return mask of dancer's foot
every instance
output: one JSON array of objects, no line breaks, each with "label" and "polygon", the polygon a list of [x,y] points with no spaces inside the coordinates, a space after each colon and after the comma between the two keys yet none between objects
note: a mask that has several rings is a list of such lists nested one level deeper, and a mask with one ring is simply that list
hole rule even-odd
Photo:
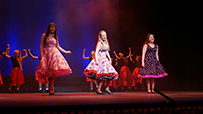
[{"label": "dancer's foot", "polygon": [[18,87],[16,91],[18,93],[20,93],[20,91]]},{"label": "dancer's foot", "polygon": [[16,93],[20,93],[20,90],[16,90]]},{"label": "dancer's foot", "polygon": [[45,92],[48,93],[49,92],[49,88],[46,88]]},{"label": "dancer's foot", "polygon": [[154,93],[155,92],[152,88],[151,92]]},{"label": "dancer's foot", "polygon": [[147,90],[148,93],[151,93],[151,90]]},{"label": "dancer's foot", "polygon": [[100,91],[97,90],[96,93],[100,95],[103,95],[104,93]]},{"label": "dancer's foot", "polygon": [[49,90],[49,95],[54,95],[54,90],[55,92],[54,88],[53,88]]},{"label": "dancer's foot", "polygon": [[112,94],[112,92],[108,90],[105,90],[105,94],[108,94],[106,93],[111,94]]},{"label": "dancer's foot", "polygon": [[12,92],[11,88],[9,91],[8,89],[8,93],[12,93]]},{"label": "dancer's foot", "polygon": [[42,93],[42,88],[39,88],[39,93]]}]

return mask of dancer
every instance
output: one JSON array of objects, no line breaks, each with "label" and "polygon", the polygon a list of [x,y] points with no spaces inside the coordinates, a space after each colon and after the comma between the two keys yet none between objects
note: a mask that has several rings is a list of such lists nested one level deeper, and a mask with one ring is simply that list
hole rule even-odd
[{"label": "dancer", "polygon": [[0,72],[0,86],[4,84],[3,83],[1,75],[1,70]]},{"label": "dancer", "polygon": [[129,55],[125,57],[124,58],[124,54],[120,52],[118,57],[117,53],[116,55],[116,51],[113,51],[114,55],[115,53],[116,58],[122,62],[122,66],[120,70],[120,76],[118,80],[117,79],[118,83],[117,87],[118,87],[122,86],[121,87],[122,92],[124,90],[124,86],[127,86],[129,90],[130,89],[134,86],[133,81],[132,73],[131,72],[128,66],[128,62],[127,58],[130,58],[128,57],[133,56],[131,53],[131,49],[129,49]]},{"label": "dancer", "polygon": [[146,38],[146,40],[143,46],[142,53],[142,67],[139,72],[138,77],[146,78],[147,90],[148,93],[154,93],[155,82],[155,78],[162,78],[168,75],[165,71],[162,65],[159,60],[158,51],[158,45],[153,42],[155,41],[154,34],[149,33]]},{"label": "dancer", "polygon": [[[26,58],[28,55],[27,56],[27,52],[24,48],[23,50],[25,53],[25,54],[22,58],[21,55],[21,51],[19,50],[15,50],[14,53],[14,57],[11,56],[6,53],[5,56],[10,59],[11,59],[12,63],[12,67],[10,79],[10,82],[8,90],[9,93],[13,91],[11,91],[12,86],[17,86],[17,91],[18,93],[20,89],[20,85],[24,84],[25,83],[24,78],[22,66],[22,60]],[[10,47],[9,43],[7,46],[8,46],[6,50],[9,52],[10,48]]]},{"label": "dancer", "polygon": [[142,77],[138,77],[138,74],[141,68],[141,56],[136,55],[135,58],[135,62],[132,58],[132,56],[130,56],[130,60],[135,66],[135,68],[134,68],[132,76],[133,76],[133,80],[134,82],[132,83],[135,83],[135,90],[137,90],[136,82],[137,83],[142,85],[142,89],[144,90],[144,87],[142,81]]},{"label": "dancer", "polygon": [[68,75],[72,73],[72,71],[67,62],[60,52],[60,51],[66,54],[71,54],[71,51],[67,51],[60,47],[58,40],[57,32],[57,28],[55,23],[50,23],[47,28],[45,33],[42,34],[40,44],[40,55],[41,59],[39,65],[36,70],[35,75],[36,77],[41,78],[49,78],[49,86],[50,88],[49,93],[50,95],[54,95],[54,87],[55,77],[60,77],[66,75]]},{"label": "dancer", "polygon": [[[46,88],[45,92],[50,92],[48,91],[49,89],[48,85],[49,87],[49,82],[47,77],[43,78],[38,78],[40,77],[35,76],[35,79],[39,86],[39,93],[40,93],[44,92],[42,90],[42,84],[45,84]],[[38,59],[41,60],[41,57],[35,56],[34,57],[30,51],[30,49],[28,49],[28,52],[30,56],[34,59]]]},{"label": "dancer", "polygon": [[[10,50],[8,50],[5,52],[0,51],[0,58],[4,59],[3,58],[2,56],[5,56],[7,52],[8,55],[10,52]],[[0,71],[0,86],[4,84],[3,83],[1,75],[1,69]],[[8,44],[7,46],[9,46]]]},{"label": "dancer", "polygon": [[103,30],[101,30],[98,35],[98,40],[95,53],[95,59],[92,60],[86,68],[84,72],[88,78],[92,79],[96,79],[100,81],[96,92],[98,93],[96,94],[103,94],[101,90],[102,84],[103,86],[104,81],[107,81],[107,84],[105,89],[105,93],[112,94],[109,88],[109,84],[110,80],[114,80],[118,78],[118,74],[111,64],[112,61],[111,60],[109,52],[110,48],[107,38],[107,33]]},{"label": "dancer", "polygon": [[[91,63],[92,59],[96,58],[95,57],[95,51],[91,51],[91,56],[89,57],[85,57],[86,48],[85,50],[84,48],[83,53],[83,59],[89,60],[87,59],[89,59]],[[97,89],[98,87],[98,85],[96,80],[95,79],[91,79],[87,77],[87,81],[90,82],[90,91],[93,91],[93,82],[96,86]]]},{"label": "dancer", "polygon": [[[112,65],[115,69],[116,70],[117,70],[116,67],[117,69],[118,64],[118,60],[116,59],[111,58],[112,64]],[[117,88],[117,81],[118,79],[114,80],[111,80],[109,86],[114,87],[116,90]],[[107,83],[104,84],[107,85]]]},{"label": "dancer", "polygon": [[[1,75],[1,70],[0,72],[0,86],[4,84],[3,83]],[[0,50],[0,57],[3,58],[1,57],[5,55],[5,52],[1,52]]]}]

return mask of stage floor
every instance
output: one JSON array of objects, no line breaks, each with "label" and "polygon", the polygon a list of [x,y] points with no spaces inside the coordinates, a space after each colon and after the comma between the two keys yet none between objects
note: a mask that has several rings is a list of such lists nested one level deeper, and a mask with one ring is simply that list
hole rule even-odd
[{"label": "stage floor", "polygon": [[[165,103],[170,102],[170,101],[159,94],[157,93],[149,94],[146,92],[115,92],[114,91],[112,95],[97,95],[96,93],[92,92],[76,92],[72,93],[55,93],[55,95],[51,96],[47,93],[10,93],[1,93],[0,96],[0,108],[9,107],[33,107],[38,106],[36,107],[47,106],[67,106],[72,105],[70,106],[85,105],[95,105],[116,104],[152,104]],[[161,93],[163,93],[169,97],[181,103],[188,102],[202,102],[203,100],[203,91],[165,91]]]}]

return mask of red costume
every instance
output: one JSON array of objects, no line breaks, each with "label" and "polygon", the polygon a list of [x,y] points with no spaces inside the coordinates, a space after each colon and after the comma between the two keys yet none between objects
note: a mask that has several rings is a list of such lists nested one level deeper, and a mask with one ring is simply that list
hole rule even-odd
[{"label": "red costume", "polygon": [[4,84],[3,83],[1,75],[1,70],[0,72],[0,86]]},{"label": "red costume", "polygon": [[123,63],[123,65],[120,70],[120,76],[118,80],[117,79],[118,84],[117,87],[122,86],[124,86],[131,87],[135,85],[135,83],[133,83],[133,77],[131,72],[129,68],[127,67],[128,63],[127,59],[124,57],[122,57],[121,60]]},{"label": "red costume", "polygon": [[12,86],[21,85],[25,83],[24,79],[24,75],[23,74],[22,69],[19,64],[18,62],[18,58],[12,57],[10,58],[12,62],[12,67],[10,79],[10,85]]}]

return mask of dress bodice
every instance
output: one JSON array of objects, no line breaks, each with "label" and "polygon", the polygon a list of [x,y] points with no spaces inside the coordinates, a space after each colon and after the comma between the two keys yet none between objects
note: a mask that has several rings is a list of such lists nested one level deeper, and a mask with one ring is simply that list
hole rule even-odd
[{"label": "dress bodice", "polygon": [[55,47],[56,45],[56,39],[54,38],[47,38],[46,40],[45,47]]},{"label": "dress bodice", "polygon": [[145,57],[145,59],[156,59],[156,57],[157,45],[155,43],[155,46],[153,48],[149,45],[147,43],[147,49]]}]

